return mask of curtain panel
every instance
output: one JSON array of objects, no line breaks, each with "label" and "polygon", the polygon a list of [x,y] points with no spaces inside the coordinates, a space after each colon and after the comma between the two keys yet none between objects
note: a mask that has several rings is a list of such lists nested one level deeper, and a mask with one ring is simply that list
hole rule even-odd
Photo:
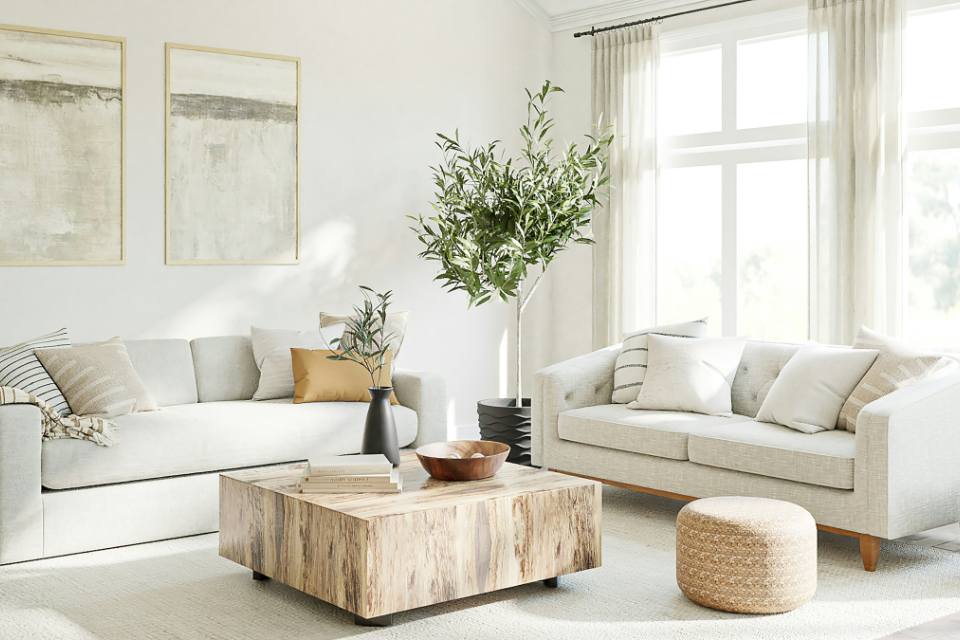
[{"label": "curtain panel", "polygon": [[902,82],[901,66],[904,13],[902,0],[810,0],[808,18],[810,65],[810,90],[808,136],[810,231],[811,338],[826,342],[851,344],[860,325],[867,325],[886,334],[899,333],[902,283],[902,169],[903,147],[901,106]]},{"label": "curtain panel", "polygon": [[656,117],[656,79],[659,60],[658,25],[650,24],[599,34],[592,39],[592,108],[594,121],[600,128],[611,127],[614,135],[609,161],[610,181],[606,205],[595,213],[593,223],[595,244],[593,250],[593,343],[598,348],[620,341],[623,331],[653,323],[656,244],[655,230],[657,174]]}]

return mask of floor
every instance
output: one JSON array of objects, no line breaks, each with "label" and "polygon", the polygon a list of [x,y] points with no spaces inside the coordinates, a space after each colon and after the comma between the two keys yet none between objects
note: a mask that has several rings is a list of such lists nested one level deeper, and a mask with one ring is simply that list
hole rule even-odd
[{"label": "floor", "polygon": [[[960,611],[947,616],[886,636],[883,640],[960,640]],[[904,537],[900,540],[927,547],[941,549],[953,552],[960,552],[960,524],[955,524],[942,527],[916,535]]]},{"label": "floor", "polygon": [[699,640],[874,640],[887,637],[915,639],[960,637],[960,553],[948,549],[960,549],[960,526],[947,527],[908,541],[885,541],[877,572],[863,572],[855,539],[822,532],[818,546],[818,591],[813,600],[793,612],[768,616],[745,616],[706,609],[690,602],[678,591],[675,580],[675,520],[682,503],[608,487],[603,494],[603,567],[562,578],[559,589],[546,589],[539,582],[398,614],[394,627],[375,629],[355,627],[350,614],[273,581],[254,582],[249,571],[218,556],[216,534],[160,542],[0,567],[0,640],[274,640],[344,640],[362,635],[364,640],[511,640]]}]

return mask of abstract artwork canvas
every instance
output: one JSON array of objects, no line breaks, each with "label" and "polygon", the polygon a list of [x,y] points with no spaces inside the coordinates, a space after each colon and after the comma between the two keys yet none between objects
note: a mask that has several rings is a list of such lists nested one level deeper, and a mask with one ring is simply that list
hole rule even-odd
[{"label": "abstract artwork canvas", "polygon": [[168,264],[293,264],[299,260],[298,144],[299,66],[298,58],[167,44],[166,183],[166,259]]},{"label": "abstract artwork canvas", "polygon": [[124,40],[120,38],[0,25],[0,265],[119,264],[123,262],[123,128]]}]

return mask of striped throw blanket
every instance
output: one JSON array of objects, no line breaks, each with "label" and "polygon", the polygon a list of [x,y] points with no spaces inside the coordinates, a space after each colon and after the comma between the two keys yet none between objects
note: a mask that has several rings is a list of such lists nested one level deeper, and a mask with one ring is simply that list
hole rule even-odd
[{"label": "striped throw blanket", "polygon": [[86,440],[101,446],[111,446],[115,441],[114,431],[116,426],[113,422],[99,417],[92,416],[60,415],[47,403],[33,394],[14,387],[0,386],[0,405],[23,404],[31,404],[37,406],[41,412],[42,434],[43,440],[49,440],[67,438]]}]

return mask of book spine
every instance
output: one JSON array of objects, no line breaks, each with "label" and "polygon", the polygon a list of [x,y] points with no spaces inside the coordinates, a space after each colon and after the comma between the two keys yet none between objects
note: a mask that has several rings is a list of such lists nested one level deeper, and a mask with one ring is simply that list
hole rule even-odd
[{"label": "book spine", "polygon": [[333,467],[320,466],[314,467],[307,465],[304,472],[308,475],[319,476],[345,476],[368,475],[387,475],[391,473],[393,467],[373,466]]},{"label": "book spine", "polygon": [[387,475],[381,476],[307,476],[303,478],[305,482],[320,484],[346,484],[383,483],[387,483],[391,482],[391,476]]},{"label": "book spine", "polygon": [[400,493],[400,487],[354,487],[301,487],[301,493],[308,494],[339,494],[362,493]]}]

